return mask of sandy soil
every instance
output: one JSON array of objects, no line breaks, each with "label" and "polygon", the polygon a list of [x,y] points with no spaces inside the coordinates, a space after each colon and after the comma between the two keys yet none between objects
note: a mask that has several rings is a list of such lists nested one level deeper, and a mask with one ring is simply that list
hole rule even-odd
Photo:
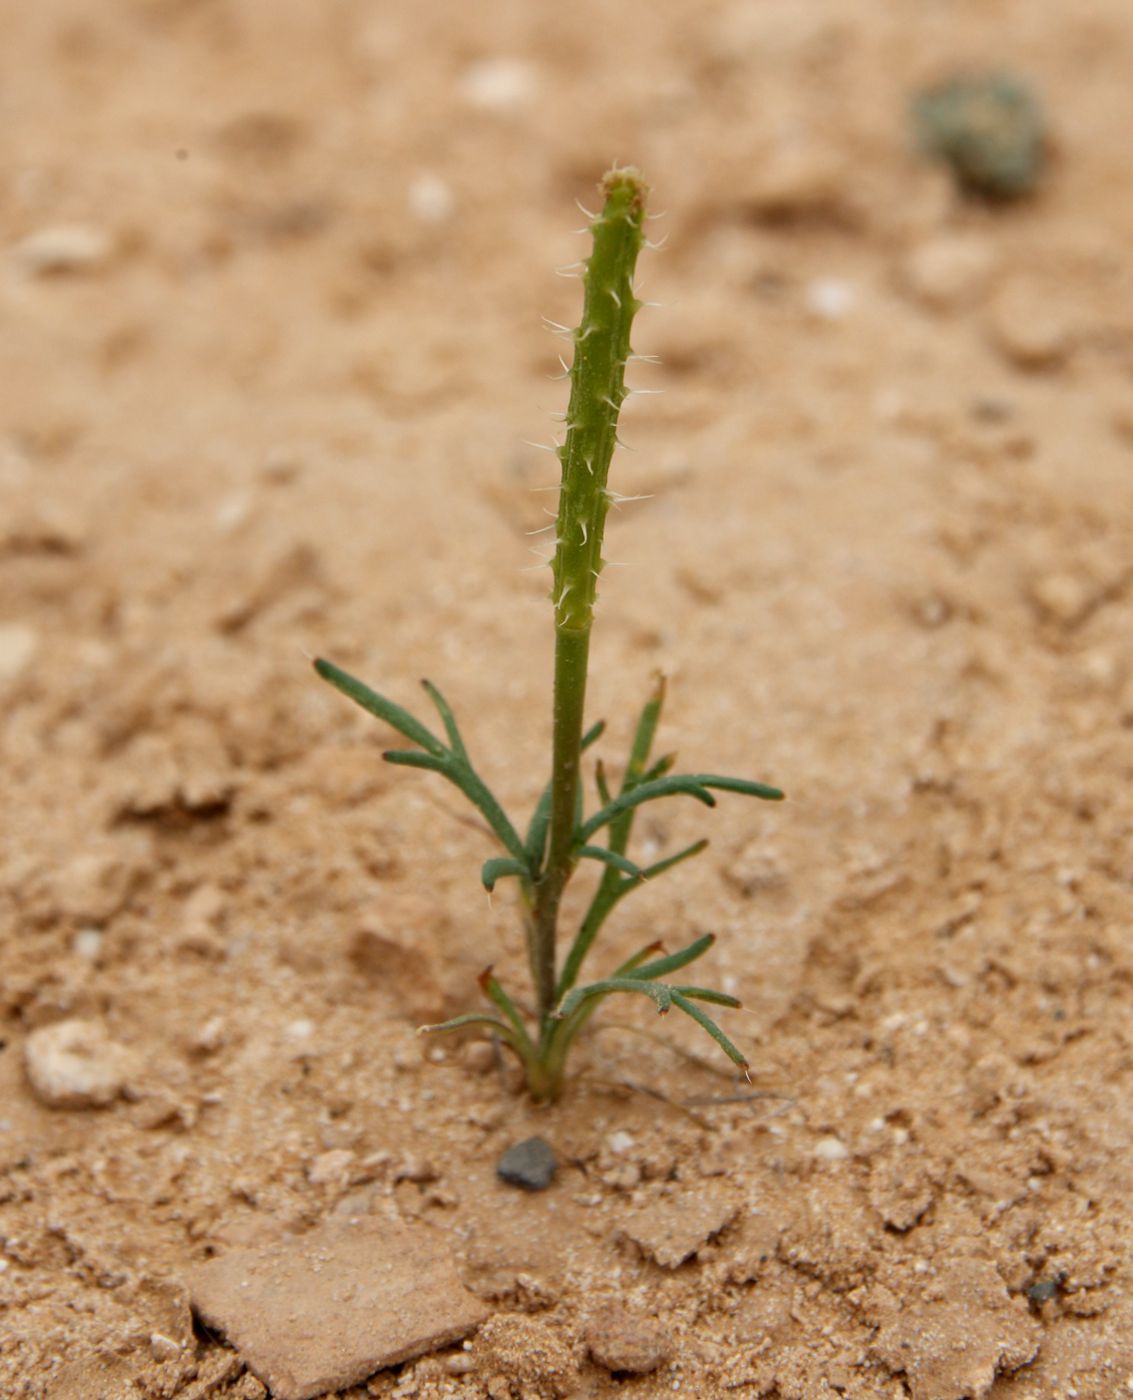
[{"label": "sandy soil", "polygon": [[[339,1216],[397,1219],[430,1236],[495,1316],[479,1338],[379,1374],[346,1396],[727,1396],[866,1400],[1099,1400],[1133,1391],[1133,1018],[1133,600],[1133,205],[1128,180],[1133,30],[1125,0],[886,5],[845,0],[377,6],[358,0],[52,0],[3,9],[0,293],[0,675],[4,841],[0,861],[0,1392],[9,1397],[257,1397],[265,1390],[214,1334],[189,1330],[185,1279],[210,1256]],[[507,896],[487,904],[476,877],[490,846],[434,779],[381,764],[386,733],[315,679],[306,656],[326,653],[407,704],[427,674],[450,694],[484,771],[515,810],[533,801],[547,766],[550,637],[545,572],[523,572],[555,463],[534,448],[564,396],[541,316],[573,321],[579,287],[552,274],[582,252],[575,209],[612,159],[637,162],[651,179],[668,244],[646,258],[638,349],[661,356],[636,382],[666,392],[631,404],[612,485],[641,500],[613,517],[596,650],[590,713],[611,721],[604,753],[615,764],[654,669],[673,679],[661,741],[693,766],[781,782],[788,805],[654,808],[640,832],[657,851],[709,834],[709,853],[626,904],[597,963],[607,967],[648,938],[719,934],[709,976],[745,999],[725,1024],[752,1059],[755,1094],[692,1032],[619,1005],[594,1024],[565,1101],[539,1110],[511,1091],[479,1047],[416,1038],[419,1020],[472,1007],[481,966],[522,981],[521,939]],[[1038,197],[1000,210],[974,204],[909,150],[905,105],[921,83],[994,60],[1034,80],[1052,113],[1054,160]],[[113,1071],[104,1108],[50,1108],[28,1083],[24,1052],[35,1031],[74,1017],[99,1024]],[[525,1197],[494,1180],[502,1148],[538,1131],[564,1163],[549,1194]],[[594,1328],[614,1316],[631,1332],[659,1324],[669,1355],[650,1375],[611,1375]]]}]

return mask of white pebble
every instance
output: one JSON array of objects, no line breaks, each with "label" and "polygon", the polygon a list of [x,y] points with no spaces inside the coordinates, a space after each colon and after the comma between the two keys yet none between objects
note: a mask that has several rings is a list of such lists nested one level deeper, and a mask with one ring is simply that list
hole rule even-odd
[{"label": "white pebble", "polygon": [[414,178],[408,191],[408,203],[411,214],[423,224],[438,225],[446,222],[452,215],[455,209],[455,197],[449,184],[440,177],[430,172],[423,172]]},{"label": "white pebble", "polygon": [[72,949],[75,955],[92,962],[97,959],[101,952],[103,941],[103,935],[101,931],[95,928],[85,928],[76,932],[72,941]]},{"label": "white pebble", "polygon": [[986,291],[994,265],[994,250],[986,240],[974,235],[950,234],[933,238],[916,247],[909,256],[904,267],[904,279],[911,293],[926,305],[939,310],[953,309],[976,301]]},{"label": "white pebble", "polygon": [[154,1360],[159,1363],[175,1359],[181,1355],[181,1348],[175,1340],[160,1332],[152,1332],[149,1339],[151,1354]]},{"label": "white pebble", "polygon": [[229,495],[220,502],[214,513],[214,520],[218,529],[226,533],[233,532],[243,525],[251,515],[254,503],[252,493],[247,491],[239,491]]},{"label": "white pebble", "polygon": [[20,623],[9,623],[0,625],[0,680],[14,680],[30,663],[38,647],[38,635],[31,627]]},{"label": "white pebble", "polygon": [[226,1032],[225,1020],[220,1016],[214,1016],[202,1025],[190,1041],[191,1048],[200,1053],[206,1054],[214,1052],[224,1044]]},{"label": "white pebble", "polygon": [[609,1135],[605,1143],[612,1154],[623,1155],[631,1150],[635,1145],[635,1140],[629,1132],[620,1129]]},{"label": "white pebble", "polygon": [[71,1019],[34,1030],[25,1043],[25,1065],[30,1087],[43,1104],[56,1108],[82,1108],[107,1106],[122,1092],[132,1059],[125,1049],[111,1041],[101,1023],[93,1020]]},{"label": "white pebble", "polygon": [[313,1020],[305,1018],[299,1018],[287,1024],[284,1030],[285,1036],[290,1040],[297,1042],[309,1040],[314,1033],[315,1027]]},{"label": "white pebble", "polygon": [[14,257],[32,275],[45,276],[56,274],[94,271],[108,259],[113,249],[113,240],[105,231],[86,224],[76,223],[49,226],[32,233],[19,242],[14,249]]},{"label": "white pebble", "polygon": [[514,111],[529,104],[535,96],[537,86],[535,72],[531,65],[523,61],[501,57],[480,61],[469,66],[459,77],[459,90],[466,103],[473,108],[503,113]]},{"label": "white pebble", "polygon": [[332,1149],[317,1156],[307,1167],[307,1177],[309,1182],[314,1185],[345,1182],[348,1176],[356,1154],[351,1149]]},{"label": "white pebble", "polygon": [[1066,359],[1071,349],[1071,335],[1069,326],[1060,309],[1053,305],[1047,288],[1018,281],[1008,287],[996,299],[991,309],[990,330],[992,342],[1004,357],[1022,369],[1031,371],[1056,367]]},{"label": "white pebble", "polygon": [[838,1137],[830,1135],[823,1138],[815,1145],[814,1156],[820,1160],[832,1162],[844,1160],[849,1156],[849,1149]]},{"label": "white pebble", "polygon": [[836,279],[820,279],[809,284],[806,290],[806,304],[809,311],[822,320],[835,321],[843,319],[852,308],[856,299],[856,291],[850,283]]}]

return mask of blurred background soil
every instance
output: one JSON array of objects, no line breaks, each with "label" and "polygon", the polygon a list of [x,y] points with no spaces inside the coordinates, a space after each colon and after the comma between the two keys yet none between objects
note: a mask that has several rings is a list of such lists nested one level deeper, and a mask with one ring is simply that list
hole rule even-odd
[{"label": "blurred background soil", "polygon": [[[216,1339],[189,1331],[183,1280],[192,1265],[281,1225],[301,1232],[334,1213],[395,1213],[446,1242],[471,1290],[571,1359],[564,1379],[455,1350],[382,1373],[349,1396],[726,1395],[863,1400],[1098,1400],[1133,1390],[1133,1016],[1133,297],[1132,22],[1126,0],[912,0],[378,4],[289,0],[6,0],[0,61],[0,1392],[9,1397],[262,1397]],[[615,768],[655,669],[672,678],[660,743],[695,768],[779,782],[788,804],[649,808],[638,837],[657,854],[707,833],[709,853],[623,906],[596,971],[650,939],[720,935],[704,980],[744,998],[724,1024],[752,1059],[755,1096],[706,1040],[631,1006],[602,1013],[562,1104],[538,1111],[512,1092],[479,1046],[416,1039],[417,1023],[476,1005],[475,974],[490,960],[514,985],[526,976],[514,908],[478,888],[488,842],[435,779],[382,765],[386,732],[314,678],[307,658],[325,653],[407,705],[427,674],[452,700],[481,767],[510,809],[533,803],[548,765],[550,624],[545,570],[527,571],[556,463],[537,448],[566,393],[541,315],[573,325],[580,286],[552,273],[584,252],[578,209],[612,160],[637,163],[652,183],[663,250],[644,256],[636,350],[661,357],[634,382],[665,393],[630,403],[610,484],[637,500],[612,515],[596,640],[590,713],[611,723],[602,750]],[[1031,196],[1000,205],[972,198],[913,148],[907,109],[924,85],[990,65],[1023,75],[1050,116],[1049,164]],[[25,1072],[28,1037],[74,1017],[98,1025],[109,1104],[54,1108]],[[663,1328],[668,1354],[651,1375],[613,1377],[587,1329],[616,1306]],[[564,1163],[550,1195],[519,1198],[493,1176],[501,1149],[538,1131]]]}]

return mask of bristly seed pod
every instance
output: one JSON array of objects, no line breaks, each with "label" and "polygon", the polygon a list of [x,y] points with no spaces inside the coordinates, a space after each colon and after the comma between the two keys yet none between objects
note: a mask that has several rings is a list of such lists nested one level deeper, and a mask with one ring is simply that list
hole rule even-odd
[{"label": "bristly seed pod", "polygon": [[633,318],[640,305],[632,286],[637,257],[644,243],[643,223],[647,186],[635,168],[613,170],[604,178],[604,208],[591,225],[593,252],[581,267],[586,291],[582,319],[575,333],[566,441],[559,450],[562,469],[553,588],[556,628],[584,632],[591,624],[598,577],[602,568],[602,539],[609,502],[606,486],[620,408],[625,397],[624,370],[631,353],[630,337]]}]

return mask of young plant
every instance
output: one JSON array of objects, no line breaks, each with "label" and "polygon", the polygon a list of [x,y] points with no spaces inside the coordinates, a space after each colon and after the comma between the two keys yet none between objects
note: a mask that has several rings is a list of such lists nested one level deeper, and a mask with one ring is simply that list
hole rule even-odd
[{"label": "young plant", "polygon": [[[444,740],[407,711],[324,659],[314,663],[319,675],[409,740],[412,747],[385,752],[388,762],[435,771],[459,788],[482,815],[502,850],[483,864],[481,880],[489,892],[505,877],[518,881],[535,1005],[526,1016],[488,968],[480,977],[481,991],[498,1013],[473,1012],[422,1030],[439,1033],[476,1025],[488,1026],[520,1058],[532,1097],[553,1100],[561,1091],[568,1052],[580,1030],[607,996],[622,992],[649,997],[662,1015],[675,1008],[696,1021],[745,1072],[746,1059],[703,1006],[739,1007],[738,1000],[719,991],[667,980],[707,952],[714,940],[709,933],[671,954],[653,941],[600,980],[579,986],[582,967],[607,917],[626,895],[706,848],[704,839],[642,868],[627,854],[636,811],[644,804],[682,794],[714,807],[713,789],[778,801],[784,794],[762,783],[712,774],[673,774],[674,755],[653,758],[653,744],[664,698],[664,682],[659,679],[640,714],[623,778],[614,792],[600,760],[596,767],[597,810],[586,813],[580,759],[603,732],[602,722],[583,730],[589,647],[607,511],[612,498],[607,480],[621,405],[626,396],[625,368],[633,359],[630,331],[640,305],[634,291],[634,271],[641,246],[647,188],[636,169],[614,169],[603,180],[603,209],[591,222],[592,253],[580,266],[585,292],[581,324],[568,335],[574,346],[565,442],[557,449],[562,468],[552,569],[555,642],[551,774],[521,835],[474,767],[450,707],[434,684],[422,682],[444,729]],[[558,933],[564,890],[584,861],[602,866],[601,877],[560,968],[558,961]]]}]

